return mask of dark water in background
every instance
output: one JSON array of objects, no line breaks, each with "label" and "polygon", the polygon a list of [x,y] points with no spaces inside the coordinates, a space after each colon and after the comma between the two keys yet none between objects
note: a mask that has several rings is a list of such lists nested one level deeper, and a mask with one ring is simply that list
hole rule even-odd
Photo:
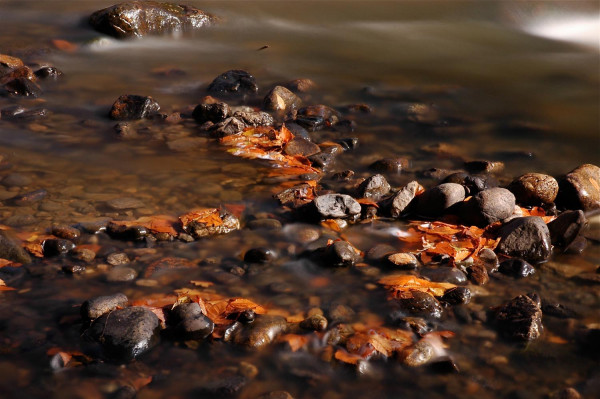
[{"label": "dark water in background", "polygon": [[[103,39],[83,22],[90,13],[111,4],[103,1],[0,1],[0,52],[18,54],[28,61],[52,64],[65,72],[60,82],[44,86],[43,100],[19,100],[25,106],[43,106],[53,113],[43,120],[21,124],[0,121],[0,151],[17,172],[33,179],[28,189],[46,188],[49,198],[30,207],[0,206],[0,224],[17,216],[35,215],[32,222],[15,229],[36,232],[52,225],[109,216],[98,204],[116,197],[133,196],[143,201],[146,207],[117,217],[135,217],[150,214],[179,214],[196,206],[215,206],[222,202],[242,202],[254,211],[275,211],[264,164],[233,158],[209,139],[191,151],[172,151],[174,141],[198,134],[194,121],[153,127],[140,138],[124,141],[116,139],[106,113],[119,94],[153,95],[164,111],[184,111],[205,95],[203,89],[217,74],[230,69],[246,69],[256,77],[262,95],[276,83],[302,77],[313,79],[319,87],[308,101],[336,106],[366,101],[375,111],[357,120],[357,129],[349,135],[360,138],[359,150],[342,156],[336,169],[351,168],[366,177],[368,164],[381,157],[404,156],[412,160],[409,172],[391,179],[396,186],[413,179],[419,170],[457,165],[418,150],[425,145],[442,142],[458,146],[464,158],[500,160],[506,162],[506,178],[533,171],[559,176],[585,162],[600,164],[600,56],[598,44],[556,40],[530,33],[549,35],[547,25],[555,26],[551,34],[570,35],[560,20],[589,21],[595,17],[598,37],[598,2],[446,1],[223,1],[189,2],[226,19],[223,24],[194,35],[121,42]],[[241,395],[249,398],[272,389],[288,389],[296,398],[391,397],[502,397],[519,388],[536,397],[568,385],[589,386],[599,365],[575,352],[574,347],[542,341],[522,350],[496,340],[492,331],[478,326],[455,326],[451,320],[443,327],[460,331],[450,350],[462,370],[460,375],[440,375],[406,368],[391,360],[360,376],[343,366],[332,369],[310,358],[271,349],[261,354],[244,353],[220,346],[191,350],[165,343],[127,369],[155,376],[153,384],[139,393],[141,398],[188,397],[189,388],[218,368],[249,360],[260,368],[260,376]],[[0,309],[5,343],[0,358],[0,384],[10,398],[24,392],[33,397],[98,397],[114,388],[114,377],[75,370],[53,374],[48,370],[46,348],[77,343],[78,332],[68,327],[69,307],[93,295],[116,290],[97,273],[76,280],[53,275],[51,262],[46,276],[23,283],[21,294],[0,293]],[[303,311],[310,296],[320,296],[323,305],[339,300],[361,310],[385,311],[364,287],[373,277],[341,272],[326,275],[337,282],[325,292],[305,286],[308,278],[324,272],[298,269],[285,263],[294,256],[283,256],[278,270],[217,285],[229,295],[246,296]],[[557,297],[583,314],[585,323],[598,323],[599,294],[594,286],[579,287],[555,270],[562,264],[590,272],[600,256],[598,244],[589,246],[582,257],[557,256],[552,267],[525,282],[499,282],[481,289],[473,307],[483,309],[530,290]],[[200,259],[238,255],[252,246],[269,245],[292,255],[301,246],[294,238],[246,231],[186,246],[161,247],[153,255]],[[416,101],[435,104],[446,123],[426,128],[405,123],[401,116],[403,104]],[[117,286],[132,298],[177,288],[189,280],[207,278],[200,271],[162,282],[159,287]],[[359,225],[348,232],[349,240],[364,251],[379,240]],[[75,53],[47,51],[50,39],[63,39],[81,45]],[[264,289],[273,282],[284,282],[292,286],[293,294],[273,294]],[[184,77],[157,77],[154,68],[174,67],[185,71]],[[25,335],[18,351],[8,349],[18,330],[37,332]],[[305,364],[304,378],[290,370],[290,364]],[[566,323],[549,321],[552,332],[569,329]],[[1,189],[2,199],[19,193],[19,189]],[[10,102],[0,98],[0,109]],[[418,178],[426,186],[434,181]]]}]

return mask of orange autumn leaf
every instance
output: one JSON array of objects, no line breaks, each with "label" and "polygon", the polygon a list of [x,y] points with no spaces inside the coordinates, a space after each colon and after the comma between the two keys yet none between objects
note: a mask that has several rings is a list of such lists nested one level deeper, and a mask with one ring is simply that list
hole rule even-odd
[{"label": "orange autumn leaf", "polygon": [[74,52],[78,49],[78,45],[75,44],[65,40],[59,39],[52,39],[51,42],[52,46],[59,50],[67,52]]},{"label": "orange autumn leaf", "polygon": [[220,211],[216,208],[200,208],[202,209],[197,209],[180,216],[179,218],[184,228],[193,221],[196,222],[201,223],[208,227],[216,227],[222,225],[223,221],[220,216]]},{"label": "orange autumn leaf", "polygon": [[370,330],[367,332],[360,332],[355,334],[347,340],[346,347],[349,352],[361,355],[370,355],[371,351],[369,345],[376,351],[387,357],[391,356],[392,350],[392,346],[386,337],[374,330]]},{"label": "orange autumn leaf", "polygon": [[345,350],[340,348],[335,352],[334,357],[336,359],[345,363],[356,365],[360,360],[363,360],[363,357],[359,355],[350,353],[349,352]]},{"label": "orange autumn leaf", "polygon": [[309,337],[304,335],[292,334],[285,334],[279,338],[280,341],[287,342],[292,352],[296,352],[303,347],[309,342]]},{"label": "orange autumn leaf", "polygon": [[438,297],[443,296],[446,290],[456,287],[454,284],[448,283],[439,283],[433,282],[410,275],[390,275],[381,278],[378,282],[386,287],[390,292],[391,298],[402,298],[411,297],[411,291],[418,291],[425,292]]},{"label": "orange autumn leaf", "polygon": [[332,219],[326,219],[322,221],[321,222],[321,226],[325,228],[329,229],[335,232],[341,232],[341,229],[336,220]]},{"label": "orange autumn leaf", "polygon": [[178,297],[172,294],[155,294],[148,297],[131,301],[130,300],[130,305],[133,306],[158,307],[157,308],[168,306],[170,306],[177,301]]},{"label": "orange autumn leaf", "polygon": [[227,315],[235,313],[239,313],[248,310],[252,310],[258,314],[264,314],[268,311],[265,308],[257,304],[250,300],[243,298],[230,298],[225,309],[225,314]]},{"label": "orange autumn leaf", "polygon": [[0,258],[0,268],[1,268],[9,266],[13,266],[18,265],[20,266],[20,264],[15,263],[9,260],[2,258]]},{"label": "orange autumn leaf", "polygon": [[379,208],[379,206],[376,202],[371,199],[367,198],[359,198],[361,199],[357,199],[357,202],[362,205],[373,206],[377,208]]},{"label": "orange autumn leaf", "polygon": [[17,290],[14,288],[6,286],[6,282],[5,284],[4,280],[0,279],[0,291],[8,291]]}]

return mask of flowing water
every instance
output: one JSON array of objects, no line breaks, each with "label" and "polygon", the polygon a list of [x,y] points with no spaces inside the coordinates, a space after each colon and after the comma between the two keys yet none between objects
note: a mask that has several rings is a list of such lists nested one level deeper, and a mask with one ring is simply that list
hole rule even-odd
[{"label": "flowing water", "polygon": [[[421,172],[434,168],[459,169],[458,159],[485,159],[505,162],[501,183],[528,171],[559,176],[584,163],[600,164],[600,6],[594,1],[210,1],[189,3],[224,19],[219,25],[194,34],[119,41],[99,35],[85,21],[93,11],[112,5],[105,1],[0,1],[0,53],[19,56],[29,64],[57,66],[64,74],[57,82],[45,83],[42,99],[0,98],[0,109],[16,103],[29,108],[44,107],[50,112],[44,119],[22,122],[0,121],[1,174],[25,176],[26,184],[0,187],[0,200],[42,188],[48,192],[44,200],[17,206],[8,201],[0,207],[0,223],[22,233],[41,232],[55,224],[71,224],[105,218],[127,219],[158,214],[176,216],[196,207],[243,204],[247,216],[279,217],[279,209],[271,197],[278,183],[269,177],[269,165],[231,156],[217,142],[201,134],[192,118],[175,124],[149,123],[137,126],[138,136],[125,140],[117,138],[107,111],[120,94],[152,95],[165,111],[189,115],[214,77],[229,69],[244,69],[255,75],[261,96],[277,83],[305,77],[315,81],[318,87],[304,98],[305,103],[338,107],[364,102],[374,109],[370,114],[349,116],[357,122],[353,132],[323,132],[325,138],[358,137],[360,147],[339,157],[334,170],[353,169],[358,176],[368,177],[368,165],[380,158],[401,157],[408,159],[406,171],[389,179],[396,188],[416,178],[427,187],[436,181]],[[385,293],[372,283],[388,271],[371,266],[354,270],[323,270],[297,256],[308,247],[294,233],[300,225],[293,223],[278,231],[246,230],[193,243],[162,243],[152,248],[141,248],[100,235],[87,238],[104,252],[127,251],[140,275],[149,263],[166,256],[183,257],[205,266],[165,275],[159,279],[117,284],[105,281],[106,264],[98,260],[84,275],[72,276],[60,272],[67,259],[38,259],[32,268],[11,271],[17,291],[0,292],[0,397],[100,398],[109,395],[132,375],[152,376],[152,382],[138,392],[138,398],[193,398],[197,387],[222,371],[248,361],[258,367],[259,373],[238,395],[248,399],[273,390],[286,390],[296,398],[539,397],[570,385],[591,397],[600,394],[598,360],[579,351],[572,338],[575,327],[600,323],[598,285],[582,285],[569,278],[577,273],[594,271],[600,257],[599,242],[591,240],[582,255],[557,255],[526,280],[492,279],[489,285],[477,288],[469,310],[480,313],[515,296],[533,291],[559,301],[580,313],[580,319],[544,319],[547,331],[542,339],[524,347],[498,339],[494,330],[478,321],[461,322],[446,316],[439,328],[456,332],[447,349],[461,372],[445,374],[424,368],[408,368],[395,359],[374,361],[360,369],[318,360],[319,347],[293,353],[278,344],[256,354],[219,343],[186,346],[166,340],[141,359],[122,367],[104,363],[52,370],[48,348],[81,349],[77,305],[92,296],[121,291],[136,299],[190,285],[189,280],[215,280],[214,289],[223,295],[247,297],[297,313],[315,306],[349,305],[357,314],[386,314]],[[222,270],[239,261],[246,249],[265,245],[280,253],[274,265],[238,276]],[[402,250],[397,240],[364,224],[349,228],[345,237],[364,252],[382,240]],[[432,105],[438,116],[434,124],[411,123],[405,119],[405,105],[416,102]],[[124,211],[105,209],[106,200],[131,196],[143,202],[143,207]],[[422,149],[438,142],[457,147],[450,158]],[[57,51],[50,42],[58,38],[78,45],[74,51]],[[320,228],[321,240],[337,237]],[[327,278],[327,286],[310,283],[319,277]]]}]

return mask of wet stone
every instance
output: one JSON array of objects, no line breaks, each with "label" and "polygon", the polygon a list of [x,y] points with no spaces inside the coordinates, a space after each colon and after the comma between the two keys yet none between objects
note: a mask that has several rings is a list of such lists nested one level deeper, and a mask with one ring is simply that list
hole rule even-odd
[{"label": "wet stone", "polygon": [[522,258],[530,262],[542,262],[546,260],[550,257],[552,249],[549,230],[546,224],[540,217],[533,216],[531,217],[522,217],[513,219],[502,226],[499,232],[500,241],[496,250],[499,253],[514,257]]},{"label": "wet stone", "polygon": [[369,169],[380,173],[384,173],[399,174],[404,168],[408,166],[408,160],[401,158],[384,158],[376,161],[369,165]]},{"label": "wet stone", "polygon": [[463,186],[455,183],[443,183],[426,191],[418,197],[417,206],[417,212],[421,215],[431,217],[436,217],[441,215],[449,208],[453,205],[462,201],[465,199],[465,190]]},{"label": "wet stone", "polygon": [[426,340],[421,340],[413,346],[404,351],[403,362],[406,365],[412,367],[418,367],[423,365],[429,362],[435,355],[435,351],[431,343]]},{"label": "wet stone", "polygon": [[254,230],[278,230],[282,228],[282,225],[280,221],[276,219],[264,218],[256,219],[248,222],[246,225],[249,229]]},{"label": "wet stone", "polygon": [[156,315],[148,309],[140,307],[130,307],[112,311],[109,315],[104,315],[95,320],[91,327],[86,332],[86,334],[100,343],[106,356],[112,359],[122,361],[128,361],[132,360],[146,352],[157,344],[159,340],[159,321]]},{"label": "wet stone", "polygon": [[541,305],[542,312],[544,316],[548,316],[562,319],[573,318],[578,318],[579,314],[572,309],[560,303],[542,298]]},{"label": "wet stone", "polygon": [[366,259],[370,261],[378,262],[388,258],[387,257],[397,253],[397,249],[389,244],[377,244],[369,249],[366,254]]},{"label": "wet stone", "polygon": [[37,78],[44,79],[49,79],[56,80],[63,75],[62,71],[54,67],[47,66],[41,68],[36,71],[35,70],[35,75]]},{"label": "wet stone", "polygon": [[566,211],[562,213],[554,220],[547,225],[550,233],[552,244],[562,248],[568,247],[582,232],[587,225],[587,220],[584,213],[580,209],[575,211]]},{"label": "wet stone", "polygon": [[280,316],[258,315],[254,321],[254,322],[243,327],[236,331],[233,336],[233,341],[235,344],[254,349],[260,349],[272,343],[280,335],[288,331],[288,326],[285,318]]},{"label": "wet stone", "polygon": [[27,264],[31,262],[31,258],[29,254],[24,250],[18,242],[16,238],[9,231],[0,230],[0,258],[6,259],[11,261],[20,263]]},{"label": "wet stone", "polygon": [[10,199],[11,203],[17,206],[29,206],[47,197],[48,192],[44,189],[40,189],[32,191],[22,194],[18,195]]},{"label": "wet stone", "polygon": [[98,31],[117,38],[124,38],[139,37],[150,35],[173,33],[190,30],[195,30],[212,24],[217,21],[213,16],[188,5],[179,5],[171,3],[165,3],[154,1],[132,1],[118,4],[95,12],[90,16],[89,23]]},{"label": "wet stone", "polygon": [[36,98],[42,96],[42,90],[37,84],[26,78],[21,77],[12,80],[0,87],[0,97],[4,92],[11,95]]},{"label": "wet stone", "polygon": [[536,205],[553,203],[556,198],[559,189],[558,182],[551,176],[538,173],[528,173],[520,176],[511,183],[508,188],[515,196],[517,202],[524,205]]},{"label": "wet stone", "polygon": [[471,173],[501,173],[504,169],[504,162],[494,161],[480,160],[476,160],[472,161],[465,162],[465,168]]},{"label": "wet stone", "polygon": [[66,253],[75,248],[75,244],[71,241],[64,239],[46,239],[42,244],[42,248],[44,256],[47,257],[57,256]]},{"label": "wet stone", "polygon": [[520,295],[497,309],[495,317],[496,322],[501,333],[507,338],[522,341],[530,341],[539,338],[543,330],[542,319],[542,312],[539,299],[537,296]]},{"label": "wet stone", "polygon": [[95,252],[89,249],[76,247],[70,251],[69,250],[69,254],[72,259],[82,261],[88,263],[92,262],[96,255]]},{"label": "wet stone", "polygon": [[122,293],[118,293],[112,295],[95,297],[84,302],[81,307],[81,314],[82,318],[90,320],[96,319],[104,314],[126,306],[128,302],[128,298]]},{"label": "wet stone", "polygon": [[220,103],[204,104],[199,104],[194,110],[192,116],[200,125],[208,121],[215,123],[221,122],[231,115],[231,109],[227,103],[219,102]]},{"label": "wet stone", "polygon": [[202,340],[208,337],[214,330],[214,324],[209,318],[204,315],[198,303],[193,302],[179,305],[171,311],[171,317],[169,320],[174,326],[174,332],[177,338],[185,340]]},{"label": "wet stone", "polygon": [[600,208],[600,167],[590,164],[585,164],[578,167],[566,175],[559,183],[559,190],[556,201],[560,205],[568,209],[580,209],[584,211],[589,211]]},{"label": "wet stone", "polygon": [[119,266],[113,268],[107,273],[106,278],[107,281],[113,283],[117,283],[133,281],[137,276],[137,272],[135,269],[128,267],[123,267]]},{"label": "wet stone", "polygon": [[63,265],[61,269],[64,273],[69,274],[79,274],[85,272],[86,268],[84,265]]},{"label": "wet stone", "polygon": [[440,318],[443,310],[439,302],[429,293],[417,291],[411,291],[411,298],[403,298],[396,300],[401,310],[405,312],[409,315],[434,318]]},{"label": "wet stone", "polygon": [[212,379],[208,382],[204,383],[201,387],[197,388],[195,392],[199,398],[229,398],[234,396],[240,392],[247,384],[248,380],[246,377],[237,375],[227,376],[227,377]]},{"label": "wet stone", "polygon": [[464,287],[455,287],[447,290],[441,298],[440,301],[449,305],[454,306],[461,305],[465,305],[469,303],[471,299],[471,292],[468,288]]},{"label": "wet stone", "polygon": [[457,268],[445,266],[435,267],[424,267],[420,269],[420,274],[430,280],[436,282],[445,282],[453,284],[465,284],[467,281],[467,275]]},{"label": "wet stone", "polygon": [[299,93],[305,93],[310,91],[317,86],[315,82],[310,79],[306,78],[298,78],[300,79],[295,79],[291,81],[284,84],[285,87],[294,92]]},{"label": "wet stone", "polygon": [[230,70],[220,75],[213,80],[208,87],[208,92],[215,96],[236,97],[243,97],[255,94],[258,90],[255,78],[247,72],[242,70]]},{"label": "wet stone", "polygon": [[118,198],[107,201],[106,204],[108,207],[114,210],[122,210],[142,208],[145,206],[143,202],[135,198],[124,197],[122,198]]},{"label": "wet stone", "polygon": [[309,316],[300,323],[300,327],[307,330],[314,331],[324,331],[327,329],[328,323],[327,319],[321,314],[314,314]]},{"label": "wet stone", "polygon": [[479,285],[483,285],[489,283],[489,277],[486,267],[481,264],[475,264],[467,268],[467,273],[469,280],[475,284]]},{"label": "wet stone", "polygon": [[294,397],[289,393],[285,391],[273,391],[263,394],[256,398],[257,399],[294,399]]},{"label": "wet stone", "polygon": [[0,65],[3,66],[13,69],[18,67],[23,66],[23,62],[20,58],[11,56],[4,54],[0,54]]},{"label": "wet stone", "polygon": [[420,124],[431,125],[437,125],[440,121],[440,116],[439,112],[435,106],[419,103],[415,103],[407,106],[405,111],[406,119],[411,122]]},{"label": "wet stone", "polygon": [[345,241],[336,241],[332,244],[318,249],[310,256],[314,261],[326,267],[346,267],[353,266],[358,261],[359,257],[354,248],[351,244]]},{"label": "wet stone", "polygon": [[516,202],[514,195],[509,190],[502,188],[493,188],[481,191],[464,203],[460,211],[461,218],[465,223],[483,227],[489,224],[506,219],[513,214]]},{"label": "wet stone", "polygon": [[21,106],[17,105],[7,107],[3,108],[0,112],[0,119],[8,121],[13,121],[17,122],[22,121],[31,121],[42,118],[46,117],[49,113],[48,109],[42,108],[37,108],[27,109]]},{"label": "wet stone", "polygon": [[279,112],[283,113],[293,111],[299,108],[303,101],[291,91],[283,86],[275,86],[265,97],[263,101],[264,107],[266,110]]},{"label": "wet stone", "polygon": [[530,264],[523,259],[515,258],[511,258],[500,263],[499,268],[499,272],[510,276],[518,278],[522,278],[527,277],[535,273],[535,268]]},{"label": "wet stone", "polygon": [[353,218],[361,213],[361,206],[355,199],[348,195],[342,194],[326,194],[317,197],[313,200],[312,205],[318,216],[323,219],[336,218]]},{"label": "wet stone", "polygon": [[272,250],[268,248],[258,247],[260,248],[253,248],[247,251],[244,256],[244,262],[251,263],[268,263],[274,261],[277,257],[276,253]]},{"label": "wet stone", "polygon": [[399,267],[402,269],[416,269],[418,266],[418,261],[415,255],[411,253],[394,253],[387,256],[387,260],[394,265]]},{"label": "wet stone", "polygon": [[296,137],[290,141],[286,144],[284,148],[284,152],[288,155],[294,156],[295,155],[299,155],[307,157],[314,155],[320,152],[321,150],[319,146],[303,138]]},{"label": "wet stone", "polygon": [[59,238],[65,239],[73,241],[77,240],[81,235],[81,231],[73,227],[64,225],[58,225],[51,228],[51,234]]},{"label": "wet stone", "polygon": [[377,201],[389,193],[391,187],[387,181],[383,176],[378,174],[370,177],[363,181],[358,188],[358,195],[363,198],[373,199],[371,200]]},{"label": "wet stone", "polygon": [[333,304],[330,308],[328,312],[329,320],[331,321],[331,325],[339,323],[348,323],[352,321],[355,317],[356,313],[353,309],[346,305],[340,304]]},{"label": "wet stone", "polygon": [[13,227],[17,227],[28,226],[36,223],[39,221],[32,215],[28,214],[26,215],[14,215],[7,218],[4,222],[5,225]]},{"label": "wet stone", "polygon": [[121,225],[116,223],[110,222],[106,227],[106,231],[112,238],[128,241],[136,241],[141,240],[149,234],[148,230],[142,226],[129,226]]},{"label": "wet stone", "polygon": [[147,118],[157,113],[160,109],[160,105],[152,97],[135,95],[122,95],[113,104],[109,115],[111,119],[118,120],[133,120]]},{"label": "wet stone", "polygon": [[31,185],[32,181],[29,177],[21,174],[13,173],[6,176],[2,179],[1,184],[7,187],[21,187]]}]

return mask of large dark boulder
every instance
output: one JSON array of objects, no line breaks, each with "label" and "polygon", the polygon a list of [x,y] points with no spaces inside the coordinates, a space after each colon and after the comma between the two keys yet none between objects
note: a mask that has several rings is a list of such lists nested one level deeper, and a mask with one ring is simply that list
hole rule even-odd
[{"label": "large dark boulder", "polygon": [[142,307],[129,307],[110,312],[96,319],[87,331],[87,335],[99,342],[108,358],[119,361],[130,361],[146,352],[158,343],[160,326],[159,319],[154,313],[147,309]]},{"label": "large dark boulder", "polygon": [[90,16],[89,23],[98,31],[119,38],[141,37],[146,35],[171,33],[198,29],[212,24],[217,21],[215,17],[191,6],[151,1],[133,1],[121,3],[95,12]]},{"label": "large dark boulder", "polygon": [[533,216],[529,217],[521,217],[513,219],[502,226],[499,232],[500,240],[496,252],[513,257],[521,258],[531,262],[542,262],[547,260],[551,256],[552,248],[549,229],[541,217]]},{"label": "large dark boulder", "polygon": [[507,218],[513,214],[515,207],[515,196],[507,189],[497,187],[481,191],[476,194],[463,204],[460,214],[464,223],[477,226],[484,227],[490,224]]}]

